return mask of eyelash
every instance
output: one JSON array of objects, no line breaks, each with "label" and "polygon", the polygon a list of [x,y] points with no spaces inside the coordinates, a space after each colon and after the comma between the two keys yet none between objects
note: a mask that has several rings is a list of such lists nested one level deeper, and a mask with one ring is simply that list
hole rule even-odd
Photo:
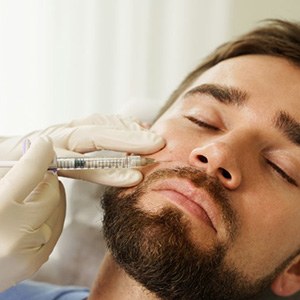
[{"label": "eyelash", "polygon": [[282,169],[272,162],[268,160],[267,161],[267,162],[273,169],[275,171],[285,180],[289,183],[293,185],[298,186],[297,182],[282,170]]},{"label": "eyelash", "polygon": [[216,127],[200,120],[195,118],[191,116],[185,116],[185,118],[186,118],[192,122],[193,123],[199,126],[199,127],[206,128],[212,130],[217,131],[220,129]]},{"label": "eyelash", "polygon": [[[269,160],[267,160],[267,162],[271,168],[281,176],[284,180],[293,185],[298,186],[297,182],[286,173],[278,166],[271,161]],[[210,130],[217,131],[220,130],[216,127],[200,120],[195,118],[191,116],[185,116],[188,120],[197,125],[200,127],[209,129]]]}]

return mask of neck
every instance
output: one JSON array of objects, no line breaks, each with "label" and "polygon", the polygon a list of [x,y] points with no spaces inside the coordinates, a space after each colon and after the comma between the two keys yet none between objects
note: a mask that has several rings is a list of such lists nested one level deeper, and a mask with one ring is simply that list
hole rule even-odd
[{"label": "neck", "polygon": [[127,300],[156,300],[159,299],[152,294],[133,279],[127,275],[127,273],[122,269],[116,263],[110,253],[107,253],[101,266],[98,275],[94,284],[90,295],[89,300],[120,300],[118,299]]}]

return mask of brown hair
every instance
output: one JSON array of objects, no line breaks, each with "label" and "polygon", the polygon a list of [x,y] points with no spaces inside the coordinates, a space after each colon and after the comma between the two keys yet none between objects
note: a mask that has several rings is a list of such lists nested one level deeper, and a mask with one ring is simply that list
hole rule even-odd
[{"label": "brown hair", "polygon": [[282,57],[300,66],[300,23],[275,19],[265,20],[266,24],[265,24],[239,37],[220,46],[213,52],[193,71],[188,75],[171,95],[159,114],[158,117],[165,112],[182,93],[204,72],[220,62],[230,58],[250,54],[261,54]]}]

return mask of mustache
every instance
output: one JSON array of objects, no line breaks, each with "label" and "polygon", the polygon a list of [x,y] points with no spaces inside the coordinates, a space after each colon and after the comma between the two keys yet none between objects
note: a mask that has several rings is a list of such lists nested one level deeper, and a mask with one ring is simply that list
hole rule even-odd
[{"label": "mustache", "polygon": [[140,196],[145,193],[151,186],[154,182],[173,177],[188,180],[193,184],[195,188],[202,188],[208,193],[215,203],[220,209],[224,223],[228,230],[229,235],[231,240],[233,240],[237,233],[238,225],[239,224],[237,214],[233,208],[231,204],[232,202],[229,195],[227,191],[222,184],[216,177],[210,176],[204,172],[198,169],[191,167],[177,167],[173,168],[169,168],[161,169],[157,170],[145,177],[144,181],[138,186],[135,192]]},{"label": "mustache", "polygon": [[142,185],[148,186],[154,182],[164,179],[174,177],[188,180],[193,183],[196,188],[202,188],[207,191],[208,194],[215,199],[216,202],[221,203],[226,202],[230,202],[230,199],[226,190],[221,183],[216,177],[209,176],[204,172],[198,169],[191,167],[178,167],[170,169],[160,169],[155,171],[146,177]]}]

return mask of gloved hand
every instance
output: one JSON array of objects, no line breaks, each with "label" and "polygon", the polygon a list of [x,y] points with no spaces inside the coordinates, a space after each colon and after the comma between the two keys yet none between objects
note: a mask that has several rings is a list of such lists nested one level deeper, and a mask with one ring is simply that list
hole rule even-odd
[{"label": "gloved hand", "polygon": [[[55,147],[55,151],[58,157],[77,156],[81,156],[85,153],[103,149],[141,154],[149,154],[157,151],[164,147],[165,143],[163,139],[152,132],[143,128],[135,121],[131,118],[122,118],[118,116],[104,116],[96,114],[86,118],[73,121],[69,124],[65,124],[52,126],[42,131],[38,131],[21,138],[19,137],[0,140],[0,159],[5,160],[18,160],[22,154],[22,149],[21,144],[26,137],[32,140],[36,137],[42,135],[50,136]],[[59,171],[58,175],[113,186],[123,186],[123,187],[135,185],[142,180],[142,173],[136,169],[114,169],[99,170],[63,171]]]},{"label": "gloved hand", "polygon": [[62,230],[65,214],[65,195],[63,186],[58,180],[56,175],[51,172],[46,171],[54,156],[54,152],[51,140],[45,137],[39,137],[34,141],[29,149],[20,160],[0,181],[0,292],[18,282],[27,278],[39,269],[48,258],[53,249]]}]

